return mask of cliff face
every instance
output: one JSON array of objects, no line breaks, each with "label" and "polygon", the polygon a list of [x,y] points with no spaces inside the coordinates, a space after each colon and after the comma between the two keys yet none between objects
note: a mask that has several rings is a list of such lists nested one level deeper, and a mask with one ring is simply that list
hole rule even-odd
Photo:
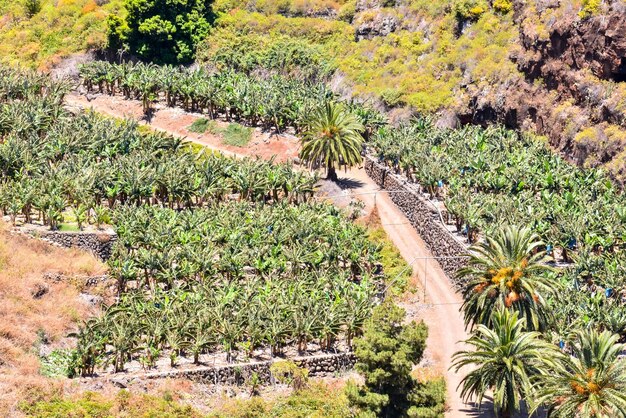
[{"label": "cliff face", "polygon": [[510,127],[533,131],[548,136],[551,146],[580,165],[605,167],[622,185],[626,179],[626,6],[623,1],[614,1],[592,16],[581,17],[580,9],[564,7],[563,2],[545,1],[535,8],[517,5],[514,19],[519,28],[519,48],[509,56],[523,76],[510,79],[491,87],[490,92],[483,89],[471,91],[468,108],[461,115],[461,120],[474,123],[501,122]]}]

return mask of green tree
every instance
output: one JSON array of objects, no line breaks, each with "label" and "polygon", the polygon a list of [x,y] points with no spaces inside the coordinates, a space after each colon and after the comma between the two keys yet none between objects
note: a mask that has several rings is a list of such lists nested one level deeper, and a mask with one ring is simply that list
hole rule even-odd
[{"label": "green tree", "polygon": [[461,394],[466,400],[474,396],[480,404],[484,396],[490,390],[493,394],[494,409],[497,416],[510,417],[515,412],[520,410],[520,401],[531,399],[533,381],[546,371],[548,365],[553,363],[560,354],[556,347],[540,339],[541,334],[535,331],[524,332],[525,321],[518,318],[518,313],[502,309],[493,314],[492,329],[480,324],[466,343],[474,347],[474,351],[459,351],[453,357],[453,366],[457,372],[463,367],[469,365],[476,368],[465,376],[461,382],[462,389]]},{"label": "green tree", "polygon": [[445,384],[442,390],[442,381],[431,384],[418,382],[411,375],[412,366],[421,360],[426,344],[428,330],[423,322],[418,323],[412,322],[404,326],[405,311],[388,300],[374,309],[371,317],[366,323],[363,336],[354,341],[355,353],[358,360],[355,368],[366,377],[364,386],[357,386],[351,383],[346,390],[351,404],[358,407],[364,416],[394,417],[405,416],[427,416],[426,411],[430,412],[431,416],[443,416],[445,396]]},{"label": "green tree", "polygon": [[576,335],[576,340],[572,347],[572,355],[555,364],[555,368],[544,377],[535,410],[543,404],[548,406],[550,417],[559,418],[571,417],[582,418],[593,418],[626,417],[626,361],[617,357],[625,349],[625,344],[618,344],[618,335],[605,331],[601,333],[593,331],[579,331]]},{"label": "green tree", "polygon": [[40,12],[42,7],[41,0],[24,0],[23,5],[26,15],[30,18]]},{"label": "green tree", "polygon": [[457,276],[464,283],[462,291],[464,298],[463,308],[466,326],[476,324],[490,325],[493,312],[503,307],[518,312],[520,317],[526,320],[528,329],[543,330],[548,322],[546,304],[544,297],[555,292],[558,284],[547,275],[551,268],[545,264],[546,252],[539,249],[544,245],[537,235],[527,228],[506,227],[500,230],[492,237],[487,237],[485,241],[471,247],[468,265],[458,271]]},{"label": "green tree", "polygon": [[363,141],[362,133],[364,128],[355,115],[350,112],[344,105],[328,101],[325,105],[314,111],[308,120],[306,130],[302,139],[301,157],[310,165],[323,164],[327,169],[327,179],[337,180],[336,168],[342,166],[350,167],[362,161],[361,152]]},{"label": "green tree", "polygon": [[124,23],[116,18],[108,19],[109,46],[113,48],[118,47],[124,40],[130,52],[144,59],[164,63],[184,63],[191,62],[195,56],[195,45],[205,38],[214,19],[209,0],[125,0],[125,6],[128,13]]}]

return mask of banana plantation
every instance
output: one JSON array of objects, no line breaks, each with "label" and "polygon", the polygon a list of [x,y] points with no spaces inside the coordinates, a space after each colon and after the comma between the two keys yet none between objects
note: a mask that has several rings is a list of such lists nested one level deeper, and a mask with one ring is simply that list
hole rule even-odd
[{"label": "banana plantation", "polygon": [[159,133],[141,131],[135,122],[108,119],[93,113],[72,114],[60,105],[66,87],[35,77],[23,77],[19,74],[5,73],[0,76],[0,94],[4,99],[0,107],[0,134],[5,139],[0,146],[0,209],[15,222],[19,215],[27,222],[38,221],[54,230],[68,217],[77,221],[79,228],[91,220],[99,224],[105,221],[108,210],[120,205],[150,204],[179,208],[201,206],[235,196],[240,200],[271,202],[286,201],[296,203],[310,199],[314,192],[315,177],[295,170],[289,165],[253,160],[235,161],[220,155],[194,151],[180,139]]},{"label": "banana plantation", "polygon": [[436,129],[428,119],[422,119],[395,129],[384,127],[377,131],[371,142],[379,159],[396,172],[421,185],[426,192],[444,202],[449,222],[455,224],[458,231],[466,235],[469,242],[476,243],[480,237],[491,237],[504,225],[528,226],[537,236],[542,244],[532,252],[546,254],[545,262],[564,262],[565,268],[546,273],[550,281],[558,284],[559,291],[547,298],[551,329],[557,336],[566,336],[575,330],[592,328],[609,330],[626,338],[626,258],[623,251],[626,247],[626,198],[601,171],[576,168],[547,149],[544,144],[502,128],[484,128],[468,126],[453,130]]},{"label": "banana plantation", "polygon": [[314,83],[277,75],[265,77],[227,71],[215,73],[203,68],[193,69],[138,63],[111,64],[102,60],[83,65],[80,69],[80,73],[88,92],[96,91],[108,94],[123,94],[126,99],[134,98],[142,101],[145,112],[150,112],[152,102],[162,96],[168,106],[180,106],[187,111],[206,112],[210,118],[224,117],[228,120],[240,121],[252,126],[260,126],[266,129],[272,128],[281,131],[290,126],[300,130],[305,122],[304,117],[321,104],[333,97],[332,93],[323,83]]},{"label": "banana plantation", "polygon": [[626,234],[626,198],[601,171],[576,168],[547,149],[544,144],[500,127],[484,128],[469,126],[454,130],[436,129],[430,121],[425,119],[396,128],[382,127],[371,140],[377,156],[397,172],[422,185],[428,193],[444,200],[448,215],[459,231],[466,233],[470,243],[476,242],[480,234],[489,236],[501,225],[528,225],[547,243],[549,253],[558,250],[564,261],[570,261],[570,253],[577,248],[585,248],[596,253],[611,252],[623,247]]},{"label": "banana plantation", "polygon": [[366,232],[329,204],[315,203],[312,199],[317,178],[305,171],[297,171],[290,165],[250,159],[238,160],[195,149],[178,138],[141,129],[133,122],[108,119],[93,113],[71,113],[61,105],[67,86],[36,75],[2,70],[0,74],[0,134],[5,139],[0,145],[0,208],[14,223],[40,223],[54,229],[64,222],[76,222],[80,228],[89,222],[113,225],[119,237],[109,262],[109,273],[117,282],[118,300],[101,315],[86,322],[75,336],[79,339],[73,363],[80,374],[92,374],[96,367],[110,366],[120,372],[128,361],[139,360],[149,368],[160,358],[168,355],[173,365],[180,356],[190,356],[196,364],[205,353],[223,353],[228,362],[240,355],[251,356],[263,349],[273,356],[281,354],[287,345],[305,353],[310,343],[325,351],[349,347],[377,299],[382,279],[378,250],[366,237]]},{"label": "banana plantation", "polygon": [[233,203],[202,209],[180,211],[146,206],[121,208],[115,216],[119,237],[116,251],[109,262],[113,276],[118,278],[121,300],[100,317],[88,321],[78,334],[81,373],[91,373],[95,364],[112,364],[115,371],[121,371],[128,360],[138,359],[148,368],[160,357],[167,353],[174,367],[179,356],[189,356],[196,364],[203,353],[224,352],[226,361],[233,361],[238,354],[250,358],[258,348],[267,348],[271,356],[279,355],[286,345],[295,345],[300,352],[307,352],[307,344],[314,341],[321,350],[334,349],[340,337],[348,347],[370,313],[379,283],[376,248],[365,238],[364,231],[347,220],[334,207],[324,204],[292,206],[286,204],[261,206],[243,202]]},{"label": "banana plantation", "polygon": [[226,361],[234,361],[239,354],[249,358],[258,350],[268,350],[271,356],[280,355],[285,346],[296,346],[299,352],[306,352],[309,342],[315,342],[318,350],[335,350],[340,339],[345,348],[358,335],[376,300],[382,281],[377,249],[367,238],[364,230],[350,221],[330,204],[291,203],[284,200],[275,204],[240,201],[220,202],[200,208],[179,210],[155,206],[119,206],[112,212],[119,238],[109,263],[110,274],[117,279],[120,300],[101,316],[87,321],[77,334],[76,368],[82,374],[92,374],[95,367],[112,365],[114,371],[122,371],[127,361],[138,360],[146,367],[152,367],[161,356],[168,355],[173,367],[180,356],[189,356],[197,364],[202,354],[223,353]]}]

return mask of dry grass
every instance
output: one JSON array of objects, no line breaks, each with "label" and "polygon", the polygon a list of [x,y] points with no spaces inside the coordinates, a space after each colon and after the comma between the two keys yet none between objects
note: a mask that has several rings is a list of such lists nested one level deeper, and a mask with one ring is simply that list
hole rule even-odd
[{"label": "dry grass", "polygon": [[[49,272],[57,272],[67,276],[104,274],[105,267],[91,255],[77,250],[68,250],[54,247],[39,241],[9,234],[5,225],[0,225],[0,416],[14,416],[17,400],[59,391],[61,383],[39,376],[39,359],[36,347],[41,336],[45,336],[52,347],[60,347],[66,344],[65,336],[76,328],[76,323],[94,312],[95,308],[88,306],[78,298],[79,290],[70,284],[62,282],[55,283],[44,280],[43,275]],[[33,296],[38,290],[44,294],[37,297]]]}]

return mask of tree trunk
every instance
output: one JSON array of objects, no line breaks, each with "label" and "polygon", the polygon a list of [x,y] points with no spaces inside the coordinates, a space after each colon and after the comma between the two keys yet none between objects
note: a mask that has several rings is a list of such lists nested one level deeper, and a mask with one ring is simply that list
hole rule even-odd
[{"label": "tree trunk", "polygon": [[335,182],[339,179],[338,178],[335,167],[334,166],[332,163],[329,163],[327,167],[327,179],[332,181]]}]

